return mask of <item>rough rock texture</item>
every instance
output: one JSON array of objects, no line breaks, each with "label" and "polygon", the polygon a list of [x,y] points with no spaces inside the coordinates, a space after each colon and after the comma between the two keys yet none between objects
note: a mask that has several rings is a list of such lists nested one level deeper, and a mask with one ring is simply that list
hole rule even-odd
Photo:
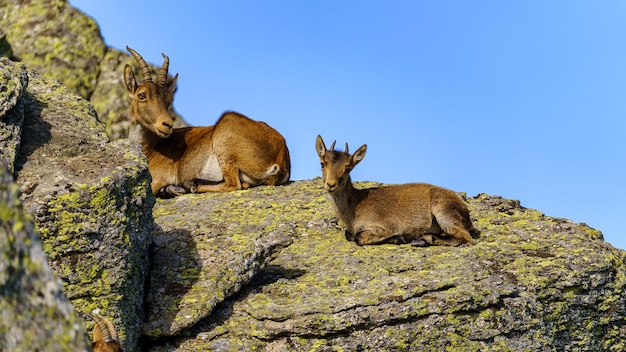
[{"label": "rough rock texture", "polygon": [[[346,241],[319,179],[221,194],[188,195],[155,201],[149,189],[149,172],[139,147],[127,141],[110,142],[106,132],[123,135],[124,127],[103,126],[92,105],[72,92],[79,92],[114,121],[121,121],[128,109],[122,80],[122,67],[131,59],[123,52],[98,44],[83,51],[80,47],[101,40],[94,22],[60,0],[0,0],[0,54],[21,60],[23,64],[0,58],[0,159],[15,176],[23,206],[16,199],[16,191],[4,171],[0,171],[0,301],[0,350],[83,350],[86,336],[81,316],[90,331],[94,324],[86,315],[96,309],[115,323],[126,351],[166,351],[284,351],[330,351],[481,350],[524,351],[545,350],[626,350],[626,253],[604,242],[598,230],[521,207],[519,202],[482,194],[466,200],[481,235],[473,246],[416,248],[406,245],[359,246]],[[38,233],[49,264],[77,313],[66,303],[45,264],[36,236]],[[75,62],[77,71],[92,65],[84,75],[72,74],[68,67]],[[31,213],[36,228],[33,232],[21,208]],[[71,89],[49,77],[58,77]],[[33,337],[51,338],[36,342]]]},{"label": "rough rock texture", "polygon": [[31,69],[37,70],[43,73],[47,73],[63,82],[70,90],[84,97],[89,97],[95,86],[99,71],[99,62],[104,53],[105,47],[95,20],[83,14],[78,10],[68,5],[65,0],[26,1],[0,0],[0,6],[3,10],[0,16],[0,27],[6,35],[7,40],[13,52],[12,56],[16,59],[25,63]]},{"label": "rough rock texture", "polygon": [[[18,61],[48,77],[55,77],[72,91],[91,101],[95,107],[101,120],[106,124],[108,133],[113,140],[124,138],[128,135],[128,98],[123,83],[123,68],[125,64],[133,62],[132,67],[137,70],[130,54],[106,47],[95,20],[74,8],[64,0],[0,0],[0,55]],[[172,110],[176,127],[187,125],[185,121]],[[160,63],[152,68],[160,67]]]},{"label": "rough rock texture", "polygon": [[[144,318],[143,304],[145,283],[149,272],[149,248],[153,224],[152,211],[154,197],[149,190],[150,179],[145,158],[137,145],[126,140],[111,143],[91,104],[68,90],[56,80],[42,77],[35,71],[25,70],[28,76],[28,88],[8,94],[16,96],[13,109],[9,107],[7,116],[18,106],[23,112],[23,125],[20,131],[19,145],[11,149],[2,149],[3,161],[5,153],[17,153],[17,160],[13,166],[25,209],[32,215],[50,264],[56,276],[62,280],[64,293],[82,316],[97,310],[114,321],[124,345],[131,350],[138,342]],[[22,65],[3,59],[0,68],[0,76],[20,74]],[[86,323],[90,329],[94,324],[90,320]]]},{"label": "rough rock texture", "polygon": [[[512,351],[539,350],[623,350],[626,346],[626,282],[625,253],[604,242],[601,233],[584,225],[546,216],[535,210],[525,209],[516,201],[484,195],[468,199],[470,211],[481,234],[475,245],[457,248],[443,247],[415,248],[405,245],[358,246],[346,240],[323,190],[320,178],[280,187],[264,187],[226,195],[188,195],[175,200],[160,200],[155,207],[155,221],[163,221],[160,209],[174,207],[176,202],[193,202],[198,208],[207,209],[205,223],[226,224],[243,212],[251,225],[264,224],[266,230],[287,226],[293,237],[293,243],[268,264],[240,293],[218,305],[211,315],[184,331],[176,338],[164,338],[151,343],[150,351],[247,350],[276,351],[288,350],[317,351],[493,350]],[[222,205],[217,210],[213,205],[217,197]]]},{"label": "rough rock texture", "polygon": [[15,65],[6,58],[0,58],[0,150],[4,151],[0,156],[0,163],[10,167],[10,172],[13,172],[13,166],[17,157],[17,147],[19,146],[21,137],[21,130],[24,116],[23,109],[23,102],[19,99],[23,94],[26,88],[28,82],[28,78],[24,65]]},{"label": "rough rock texture", "polygon": [[[249,199],[243,194],[238,192],[233,201],[231,194],[219,194],[201,198],[192,196],[160,201],[154,212],[158,229],[154,234],[155,244],[150,289],[147,300],[148,318],[143,332],[151,338],[177,334],[209,315],[215,306],[229,296],[237,292],[264,266],[266,261],[273,257],[283,248],[291,244],[295,230],[292,224],[284,223],[281,218],[272,217],[260,218],[259,222],[249,222],[251,214],[262,212],[267,204],[259,204],[259,199]],[[230,202],[238,211],[223,213],[224,203]],[[266,188],[267,193],[274,188]]]},{"label": "rough rock texture", "polygon": [[[72,93],[54,79],[46,78],[20,64],[4,58],[0,62],[0,74],[9,78],[8,82],[20,82],[24,84],[6,84],[1,122],[19,110],[20,121],[19,128],[13,129],[0,124],[0,135],[7,135],[7,148],[1,151],[2,160],[14,160],[10,165],[15,171],[25,209],[32,214],[51,268],[64,285],[63,292],[86,321],[90,331],[94,324],[87,315],[96,310],[113,320],[126,351],[136,350],[142,333],[151,338],[176,334],[209,315],[216,305],[242,288],[274,256],[291,242],[290,231],[282,232],[283,226],[247,223],[244,212],[237,218],[229,217],[227,222],[207,222],[206,212],[210,206],[218,211],[221,205],[220,197],[198,208],[193,198],[180,198],[158,209],[163,219],[154,223],[152,210],[155,200],[150,191],[150,178],[145,159],[138,145],[126,140],[110,142],[90,103]],[[149,280],[151,264],[153,269]]]},{"label": "rough rock texture", "polygon": [[18,197],[18,187],[13,181],[11,174],[4,166],[0,165],[0,313],[0,351],[87,351],[91,346],[82,320],[62,293],[60,284],[53,275],[48,265],[38,237],[34,231],[31,217],[24,211]]}]

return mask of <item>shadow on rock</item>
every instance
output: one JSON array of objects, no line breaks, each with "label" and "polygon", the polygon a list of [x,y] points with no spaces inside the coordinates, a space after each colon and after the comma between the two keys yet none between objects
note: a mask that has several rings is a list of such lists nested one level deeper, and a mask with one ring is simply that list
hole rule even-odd
[{"label": "shadow on rock", "polygon": [[210,315],[182,333],[178,336],[170,336],[151,341],[143,345],[145,351],[161,348],[171,348],[178,345],[190,337],[196,337],[200,334],[204,335],[207,340],[215,339],[224,332],[216,328],[221,326],[230,319],[235,310],[234,306],[250,295],[262,293],[266,287],[274,283],[284,280],[292,280],[297,278],[306,274],[306,271],[301,269],[292,269],[270,264],[265,267],[256,274],[255,277],[236,294],[218,304]]},{"label": "shadow on rock", "polygon": [[27,138],[22,137],[18,155],[16,162],[15,169],[16,174],[18,173],[34,151],[46,145],[52,139],[51,124],[46,121],[42,115],[43,110],[47,107],[47,103],[37,99],[30,93],[26,93],[25,114],[22,136],[27,136]]},{"label": "shadow on rock", "polygon": [[158,226],[155,232],[155,244],[152,257],[152,267],[146,302],[146,323],[142,329],[147,336],[163,334],[167,335],[177,320],[184,319],[179,313],[182,308],[181,301],[200,277],[202,264],[197,251],[197,245],[190,231],[182,229],[163,232]]}]

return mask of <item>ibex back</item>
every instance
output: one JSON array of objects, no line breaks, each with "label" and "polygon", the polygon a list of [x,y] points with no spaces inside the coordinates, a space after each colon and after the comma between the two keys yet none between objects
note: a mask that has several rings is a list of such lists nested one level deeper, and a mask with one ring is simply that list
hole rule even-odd
[{"label": "ibex back", "polygon": [[172,78],[168,76],[169,58],[163,54],[164,61],[158,73],[156,82],[152,81],[151,69],[140,55],[132,49],[127,47],[137,62],[142,74],[143,82],[138,84],[130,66],[126,65],[124,72],[124,80],[130,99],[130,138],[138,141],[147,157],[152,178],[152,190],[155,194],[172,196],[189,192],[220,192],[237,190],[259,185],[278,185],[288,181],[290,174],[290,160],[288,148],[282,135],[264,122],[256,121],[234,112],[225,112],[213,126],[199,127],[173,128],[173,120],[169,113],[173,99],[177,75]]},{"label": "ibex back", "polygon": [[347,229],[346,238],[354,241],[359,245],[390,243],[410,243],[415,246],[444,245],[455,246],[472,243],[471,233],[476,231],[470,219],[466,204],[453,191],[427,184],[419,183],[405,184],[366,189],[357,189],[353,187],[350,175],[351,170],[364,158],[367,146],[363,145],[350,156],[346,142],[345,152],[333,150],[335,143],[333,143],[328,151],[322,139],[319,135],[316,141],[316,150],[321,162],[324,187],[329,193],[338,216]]}]

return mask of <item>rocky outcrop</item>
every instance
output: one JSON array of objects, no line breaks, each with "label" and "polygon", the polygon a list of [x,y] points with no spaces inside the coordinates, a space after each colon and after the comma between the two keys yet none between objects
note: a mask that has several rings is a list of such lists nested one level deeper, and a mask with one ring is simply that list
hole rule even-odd
[{"label": "rocky outcrop", "polygon": [[18,187],[13,181],[12,175],[4,166],[0,164],[0,312],[0,346],[3,351],[86,351],[91,347],[81,318],[63,295],[60,284],[53,275],[46,261],[46,256],[33,226],[31,218],[23,209],[18,196]]},{"label": "rocky outcrop", "polygon": [[57,82],[6,59],[0,60],[0,75],[9,76],[0,101],[4,113],[0,121],[12,116],[16,122],[6,125],[18,147],[9,158],[3,148],[2,160],[12,160],[25,209],[32,214],[51,268],[63,284],[63,292],[91,329],[93,325],[87,314],[97,309],[114,321],[126,349],[156,351],[201,350],[413,350],[467,349],[498,350],[554,349],[559,350],[621,350],[626,343],[626,282],[625,253],[604,242],[599,231],[567,220],[552,218],[500,197],[481,195],[466,199],[474,221],[482,233],[473,246],[420,248],[392,245],[359,247],[346,241],[319,179],[222,194],[193,194],[155,201],[149,190],[149,175],[139,147],[127,141],[109,142],[92,106]]},{"label": "rocky outcrop", "polygon": [[[153,341],[147,349],[151,351],[229,350],[299,351],[367,350],[394,351],[419,350],[622,350],[625,346],[626,280],[625,253],[603,241],[601,233],[582,224],[546,216],[538,211],[524,208],[518,202],[484,194],[466,199],[475,222],[482,233],[473,246],[455,248],[445,247],[414,248],[410,246],[386,245],[361,247],[346,241],[319,179],[277,187],[266,187],[222,195],[188,195],[172,200],[158,200],[154,212],[155,222],[211,234],[222,233],[225,241],[240,236],[240,223],[247,223],[248,233],[288,233],[294,241],[263,269],[239,293],[216,306],[208,317],[188,325],[178,336]],[[197,297],[186,290],[170,290],[175,302],[196,301]],[[202,209],[205,215],[203,220],[181,220],[194,213],[194,209]],[[200,275],[190,275],[199,279],[182,286],[193,288],[204,286]],[[214,293],[207,289],[206,298]]]},{"label": "rocky outcrop", "polygon": [[[13,124],[10,148],[2,149],[3,160],[12,160],[5,154],[16,155],[15,162],[9,164],[15,173],[24,207],[33,217],[50,265],[56,275],[63,283],[63,292],[82,316],[97,310],[114,320],[121,337],[129,347],[137,345],[140,333],[135,327],[143,325],[144,316],[143,305],[145,284],[149,270],[149,248],[153,223],[151,210],[155,200],[148,189],[149,175],[145,159],[138,146],[128,141],[110,142],[91,104],[71,92],[56,80],[44,77],[2,57],[0,61],[0,75],[19,77],[25,72],[28,85],[9,85],[0,90],[7,92],[10,99],[5,99],[6,114],[0,117],[1,122],[13,116],[18,123]],[[87,325],[90,329],[94,325],[89,319]]]},{"label": "rocky outcrop", "polygon": [[0,65],[4,66],[0,73],[0,84],[2,84],[0,91],[0,114],[3,118],[0,121],[0,150],[4,150],[0,155],[0,162],[9,167],[11,172],[16,161],[18,148],[21,138],[21,131],[24,115],[23,101],[19,99],[24,93],[28,82],[28,78],[25,67],[21,65],[6,64],[11,62],[7,59],[0,59]]},{"label": "rocky outcrop", "polygon": [[[600,231],[522,207],[519,202],[482,194],[466,200],[480,235],[473,246],[416,248],[404,245],[358,246],[346,240],[319,179],[221,194],[191,194],[169,199],[155,200],[149,189],[150,177],[140,148],[127,140],[111,141],[92,104],[73,92],[93,88],[91,101],[108,115],[127,110],[122,84],[114,81],[129,57],[113,48],[103,49],[94,85],[87,81],[69,89],[48,74],[32,71],[26,51],[34,48],[37,35],[46,43],[55,43],[38,11],[47,11],[45,19],[61,18],[94,27],[60,0],[45,8],[37,1],[1,1],[0,28],[0,52],[21,60],[22,64],[0,58],[0,161],[11,171],[0,170],[0,309],[0,346],[18,350],[84,350],[93,324],[88,314],[95,310],[114,321],[125,349],[150,351],[243,350],[275,351],[290,350],[379,350],[383,351],[428,350],[623,350],[626,346],[626,253],[604,242]],[[25,22],[31,25],[22,44],[17,45],[15,35]],[[100,106],[92,99],[96,94],[108,97]],[[66,25],[56,24],[58,33],[65,35]],[[69,50],[70,41],[60,40],[60,47]],[[36,66],[45,73],[50,65]]]},{"label": "rocky outcrop", "polygon": [[[0,55],[22,63],[45,76],[56,78],[73,92],[88,100],[95,106],[101,121],[105,123],[107,132],[113,141],[128,136],[128,99],[123,82],[123,68],[125,64],[133,62],[129,54],[105,45],[95,20],[69,5],[66,0],[33,0],[26,1],[0,0],[0,41]],[[188,125],[173,109],[171,113],[175,120],[176,127]],[[139,73],[135,63],[132,67]]]},{"label": "rocky outcrop", "polygon": [[206,223],[205,209],[199,209],[190,204],[169,211],[162,207],[166,220],[157,222],[153,220],[152,210],[155,200],[150,191],[150,178],[145,159],[138,145],[127,140],[110,142],[91,104],[73,93],[54,79],[46,78],[18,63],[0,57],[0,75],[8,78],[7,83],[0,86],[0,105],[3,109],[0,115],[0,135],[7,136],[5,146],[0,152],[0,159],[14,170],[24,208],[32,215],[50,266],[55,274],[63,283],[63,292],[91,330],[94,326],[88,314],[98,311],[113,321],[126,350],[137,350],[142,335],[153,338],[174,335],[210,314],[213,308],[225,298],[239,291],[270,259],[291,242],[290,234],[251,227],[244,219],[224,227]]}]

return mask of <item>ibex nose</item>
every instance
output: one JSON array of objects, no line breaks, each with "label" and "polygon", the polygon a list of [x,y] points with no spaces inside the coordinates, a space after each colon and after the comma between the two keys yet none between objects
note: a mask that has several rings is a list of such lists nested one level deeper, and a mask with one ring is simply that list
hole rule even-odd
[{"label": "ibex nose", "polygon": [[170,119],[161,119],[160,122],[161,123],[157,122],[154,127],[155,127],[156,131],[155,131],[158,136],[162,138],[166,138],[170,136],[172,134],[173,130],[173,121]]},{"label": "ibex nose", "polygon": [[335,182],[326,182],[325,185],[325,189],[330,192],[333,192],[337,187],[337,183]]}]

